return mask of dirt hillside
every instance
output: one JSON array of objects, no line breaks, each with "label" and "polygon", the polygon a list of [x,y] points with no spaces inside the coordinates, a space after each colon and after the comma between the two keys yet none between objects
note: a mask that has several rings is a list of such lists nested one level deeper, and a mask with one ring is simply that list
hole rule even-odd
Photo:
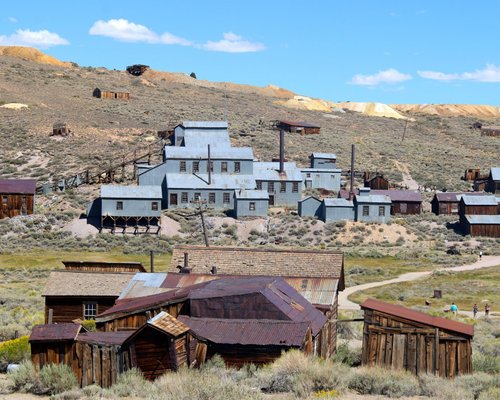
[{"label": "dirt hillside", "polygon": [[445,116],[472,116],[482,118],[500,118],[500,107],[496,106],[484,105],[449,104],[392,104],[389,106],[400,112],[417,113]]},{"label": "dirt hillside", "polygon": [[0,55],[14,57],[29,61],[33,61],[44,64],[47,64],[64,67],[72,67],[72,64],[68,62],[63,62],[38,50],[34,48],[17,46],[0,46]]},{"label": "dirt hillside", "polygon": [[399,119],[408,119],[398,112],[392,107],[382,103],[372,102],[362,103],[364,102],[343,102],[341,103],[335,103],[335,107],[341,108],[349,110],[371,116],[383,117]]}]

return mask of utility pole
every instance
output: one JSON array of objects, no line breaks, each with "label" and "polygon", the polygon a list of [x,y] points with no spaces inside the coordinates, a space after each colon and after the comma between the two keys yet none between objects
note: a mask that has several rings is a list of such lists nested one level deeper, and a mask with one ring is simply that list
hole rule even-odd
[{"label": "utility pole", "polygon": [[198,206],[198,212],[194,215],[200,215],[202,226],[203,233],[204,237],[205,246],[209,248],[209,242],[208,233],[206,225],[204,215],[205,210],[206,212],[206,206],[203,208],[202,206],[207,204],[205,203],[207,202],[200,199],[197,199],[192,202]]},{"label": "utility pole", "polygon": [[402,141],[403,143],[405,136],[407,130],[408,120],[409,119],[406,119],[405,122],[404,133],[403,131]]}]

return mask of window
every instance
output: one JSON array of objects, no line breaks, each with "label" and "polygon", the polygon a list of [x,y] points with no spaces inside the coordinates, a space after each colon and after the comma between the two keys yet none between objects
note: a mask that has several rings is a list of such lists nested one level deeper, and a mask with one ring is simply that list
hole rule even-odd
[{"label": "window", "polygon": [[234,165],[234,172],[236,173],[240,173],[241,167],[241,163],[239,162],[235,162]]},{"label": "window", "polygon": [[256,181],[256,189],[258,190],[262,190],[262,181]]},{"label": "window", "polygon": [[123,201],[117,201],[116,204],[116,210],[123,210]]},{"label": "window", "polygon": [[270,193],[274,193],[274,182],[268,182],[268,192]]},{"label": "window", "polygon": [[228,163],[226,162],[221,162],[221,173],[227,173],[228,171]]},{"label": "window", "polygon": [[200,162],[198,161],[193,161],[193,168],[192,166],[193,173],[197,173],[199,172],[199,168]]},{"label": "window", "polygon": [[369,216],[369,206],[363,206],[362,211],[362,215],[365,216]]},{"label": "window", "polygon": [[194,201],[197,201],[201,200],[201,193],[194,193]]},{"label": "window", "polygon": [[207,173],[208,171],[213,172],[214,170],[214,166],[213,161],[210,161],[207,165]]},{"label": "window", "polygon": [[280,182],[280,193],[285,193],[286,191],[286,182]]},{"label": "window", "polygon": [[223,193],[223,203],[225,204],[229,204],[230,202],[230,193]]},{"label": "window", "polygon": [[251,211],[255,211],[256,207],[256,203],[254,202],[250,202],[249,205],[249,210]]},{"label": "window", "polygon": [[83,318],[86,320],[92,319],[92,320],[96,318],[97,312],[97,303],[95,302],[89,303],[91,302],[87,303],[83,303]]},{"label": "window", "polygon": [[215,193],[211,192],[210,194],[209,192],[209,204],[215,204],[216,200],[216,198]]},{"label": "window", "polygon": [[151,210],[154,211],[158,211],[158,202],[152,202],[151,206]]},{"label": "window", "polygon": [[180,161],[180,166],[179,171],[182,172],[186,172],[186,161]]},{"label": "window", "polygon": [[379,206],[379,216],[385,216],[385,207],[383,206]]},{"label": "window", "polygon": [[186,192],[181,192],[181,203],[188,203],[188,193]]},{"label": "window", "polygon": [[298,193],[298,182],[293,182],[292,191],[294,193]]},{"label": "window", "polygon": [[306,177],[309,178],[311,177],[311,173],[307,172],[309,173],[306,173]]}]

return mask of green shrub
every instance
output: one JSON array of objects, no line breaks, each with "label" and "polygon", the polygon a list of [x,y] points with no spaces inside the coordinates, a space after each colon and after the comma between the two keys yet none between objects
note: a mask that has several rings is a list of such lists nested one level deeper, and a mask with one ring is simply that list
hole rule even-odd
[{"label": "green shrub", "polygon": [[494,355],[475,352],[473,355],[473,371],[478,372],[483,372],[492,374],[496,374],[500,373],[500,357]]},{"label": "green shrub", "polygon": [[479,395],[478,400],[500,400],[500,387],[493,387],[483,392]]},{"label": "green shrub", "polygon": [[70,367],[64,364],[50,364],[43,367],[39,373],[41,382],[47,393],[52,394],[58,394],[72,389],[78,386],[77,380]]},{"label": "green shrub", "polygon": [[435,399],[458,400],[472,400],[475,398],[470,391],[464,390],[461,386],[456,385],[454,381],[427,374],[419,377],[420,386],[422,395]]},{"label": "green shrub", "polygon": [[9,375],[10,381],[11,379],[13,389],[16,391],[36,393],[43,393],[44,391],[40,380],[37,372],[34,366],[31,361],[23,361],[20,365],[20,367]]},{"label": "green shrub", "polygon": [[17,339],[14,339],[0,344],[0,363],[18,363],[24,360],[29,358],[30,354],[30,346],[28,342],[29,336],[24,336]]},{"label": "green shrub", "polygon": [[354,390],[362,394],[383,395],[393,398],[408,396],[415,396],[420,394],[420,390],[419,383],[416,377],[408,372],[404,371],[391,370],[380,368],[360,368],[353,375],[349,383],[349,388]]},{"label": "green shrub", "polygon": [[462,375],[455,378],[455,384],[463,389],[468,391],[472,394],[475,399],[477,399],[481,393],[491,388],[500,386],[500,377],[482,372],[478,372],[471,375]]},{"label": "green shrub", "polygon": [[112,386],[111,391],[114,394],[120,397],[142,396],[142,395],[146,390],[150,383],[145,380],[141,371],[136,368],[132,368],[118,376],[116,384]]},{"label": "green shrub", "polygon": [[96,324],[95,320],[89,319],[90,320],[85,320],[81,322],[81,325],[86,329],[89,331],[93,332],[96,331]]},{"label": "green shrub", "polygon": [[[335,353],[333,357],[332,356],[333,361],[351,366],[359,366],[361,363],[361,348],[355,349],[351,349],[347,342],[342,342],[338,345]],[[342,325],[347,325],[346,323]]]}]

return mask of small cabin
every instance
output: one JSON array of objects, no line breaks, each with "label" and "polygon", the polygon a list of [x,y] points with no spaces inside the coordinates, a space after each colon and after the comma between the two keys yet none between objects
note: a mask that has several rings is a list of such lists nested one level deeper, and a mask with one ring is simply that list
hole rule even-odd
[{"label": "small cabin", "polygon": [[436,317],[397,305],[387,303],[372,299],[368,299],[360,306],[364,312],[364,320],[362,350],[362,365],[367,366],[377,366],[392,369],[404,369],[416,375],[435,374],[444,378],[453,378],[459,375],[472,374],[472,341],[474,333],[474,326],[440,317]]},{"label": "small cabin", "polygon": [[373,190],[388,190],[389,188],[389,180],[379,173],[372,174],[368,172],[364,172],[364,187],[368,187]]},{"label": "small cabin", "polygon": [[33,214],[34,210],[36,184],[36,180],[30,179],[8,179],[6,180],[0,180],[0,196],[1,200],[0,213],[0,219],[22,215],[29,215]]},{"label": "small cabin", "polygon": [[463,180],[468,182],[472,182],[481,177],[480,172],[480,168],[468,168],[470,169],[466,169],[463,178]]},{"label": "small cabin", "polygon": [[474,237],[480,236],[485,237],[500,238],[500,215],[465,215],[461,222],[462,227],[464,234]]},{"label": "small cabin", "polygon": [[294,133],[298,133],[302,135],[316,134],[320,134],[320,126],[315,125],[307,122],[301,121],[297,121],[281,120],[277,122],[277,127],[284,130],[286,132]]},{"label": "small cabin", "polygon": [[492,193],[496,195],[500,195],[500,167],[494,167],[496,168],[491,168],[486,184],[486,191],[490,193]]},{"label": "small cabin", "polygon": [[66,123],[60,122],[56,122],[53,126],[52,132],[50,136],[60,136],[65,137],[69,135],[70,135],[71,131],[68,127]]},{"label": "small cabin", "polygon": [[269,193],[265,190],[249,190],[241,189],[239,190],[235,190],[234,197],[234,212],[235,218],[248,217],[267,217],[269,205]]},{"label": "small cabin", "polygon": [[500,136],[500,126],[482,126],[481,129],[481,136]]},{"label": "small cabin", "polygon": [[93,92],[93,97],[99,98],[102,99],[115,99],[126,100],[130,100],[130,93],[126,92],[122,92],[112,91],[102,90],[98,88],[95,88]]}]

